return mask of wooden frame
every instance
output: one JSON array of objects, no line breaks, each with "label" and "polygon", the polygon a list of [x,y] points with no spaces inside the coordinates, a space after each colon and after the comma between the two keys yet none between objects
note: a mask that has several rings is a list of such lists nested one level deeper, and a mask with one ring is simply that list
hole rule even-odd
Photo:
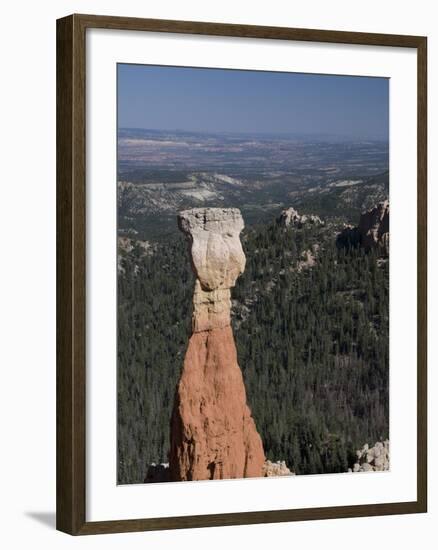
[{"label": "wooden frame", "polygon": [[[427,260],[426,254],[427,238],[427,41],[426,37],[239,25],[84,15],[71,15],[57,21],[57,529],[75,535],[229,525],[413,513],[427,512]],[[86,263],[85,188],[85,32],[87,28],[99,28],[227,36],[402,47],[416,49],[418,65],[418,154],[418,264],[418,322],[417,367],[418,371],[417,414],[418,429],[417,444],[417,501],[408,502],[255,512],[90,522],[86,522],[85,419],[85,324],[86,306],[85,283]]]}]

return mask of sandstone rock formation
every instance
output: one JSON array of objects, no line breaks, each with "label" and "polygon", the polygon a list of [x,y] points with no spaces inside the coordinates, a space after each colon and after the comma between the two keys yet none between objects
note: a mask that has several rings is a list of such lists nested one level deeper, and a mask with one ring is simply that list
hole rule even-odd
[{"label": "sandstone rock formation", "polygon": [[367,443],[362,448],[356,452],[357,457],[357,461],[354,465],[352,470],[348,470],[355,472],[378,471],[385,471],[389,470],[389,439],[382,442],[377,442],[371,449]]},{"label": "sandstone rock formation", "polygon": [[245,267],[245,258],[239,237],[244,224],[239,209],[199,208],[181,212],[178,217],[179,227],[188,238],[193,269],[197,278],[194,291],[193,304],[192,335],[190,339],[176,393],[171,422],[170,475],[171,480],[196,480],[253,477],[263,477],[265,458],[262,443],[247,403],[243,377],[237,361],[237,354],[230,322],[230,290]]},{"label": "sandstone rock formation", "polygon": [[290,207],[282,211],[276,223],[285,227],[293,226],[299,228],[306,224],[321,225],[324,223],[318,216],[314,215],[300,215],[294,208]]},{"label": "sandstone rock formation", "polygon": [[295,475],[286,465],[285,461],[281,461],[273,462],[267,459],[264,465],[264,473],[265,477],[269,477],[288,476]]},{"label": "sandstone rock formation", "polygon": [[237,278],[245,269],[245,256],[240,242],[239,235],[244,226],[242,217],[238,209],[201,208],[181,212],[178,217],[178,224],[180,229],[189,239],[192,267],[197,278],[196,281],[193,302],[193,332],[198,332],[215,328],[222,328],[230,325],[231,293],[230,288],[234,286]]},{"label": "sandstone rock formation", "polygon": [[351,247],[361,246],[366,250],[374,249],[385,256],[389,256],[389,201],[386,200],[379,203],[373,208],[361,214],[358,226],[346,226],[337,238],[337,245]]}]

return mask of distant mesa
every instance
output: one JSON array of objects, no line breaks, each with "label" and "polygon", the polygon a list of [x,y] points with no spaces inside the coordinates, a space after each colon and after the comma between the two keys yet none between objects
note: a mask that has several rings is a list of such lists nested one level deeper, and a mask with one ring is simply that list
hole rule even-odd
[{"label": "distant mesa", "polygon": [[305,224],[314,225],[324,225],[324,223],[319,216],[315,215],[300,215],[293,207],[289,207],[283,211],[277,219],[277,223],[282,226],[287,228],[293,226],[291,227],[302,228]]},{"label": "distant mesa", "polygon": [[337,238],[337,243],[338,247],[363,247],[367,252],[373,249],[385,256],[389,256],[389,201],[386,200],[379,203],[374,207],[362,213],[360,217],[358,226],[346,226]]},{"label": "distant mesa", "polygon": [[243,376],[237,361],[237,354],[231,324],[231,289],[245,267],[245,257],[240,241],[239,235],[244,226],[239,209],[198,208],[180,212],[177,224],[188,240],[193,271],[196,276],[193,304],[192,331],[176,393],[171,421],[170,462],[170,480],[175,481],[185,481],[255,477],[264,477],[265,457],[262,442],[247,402]]}]

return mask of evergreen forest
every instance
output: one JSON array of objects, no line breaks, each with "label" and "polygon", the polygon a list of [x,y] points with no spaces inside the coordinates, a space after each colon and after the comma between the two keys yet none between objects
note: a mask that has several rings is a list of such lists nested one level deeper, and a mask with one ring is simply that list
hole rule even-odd
[{"label": "evergreen forest", "polygon": [[[335,238],[340,229],[332,224],[285,228],[273,222],[246,227],[241,237],[247,260],[246,269],[233,290],[233,329],[250,406],[268,458],[273,461],[285,460],[288,467],[297,474],[345,472],[355,461],[355,451],[367,443],[372,444],[389,436],[389,261],[359,247],[338,247]],[[191,330],[191,304],[194,282],[184,237],[178,232],[175,221],[175,234],[160,241],[147,251],[138,245],[128,252],[119,251],[118,301],[118,480],[120,484],[143,483],[149,464],[167,462],[170,420],[174,394]]]}]

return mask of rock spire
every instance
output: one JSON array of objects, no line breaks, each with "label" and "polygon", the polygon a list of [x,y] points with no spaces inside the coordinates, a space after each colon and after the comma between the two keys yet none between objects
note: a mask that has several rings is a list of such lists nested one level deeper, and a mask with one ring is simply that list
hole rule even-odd
[{"label": "rock spire", "polygon": [[193,302],[192,335],[189,342],[180,379],[177,387],[171,422],[170,475],[172,480],[194,480],[260,477],[264,475],[265,458],[262,443],[246,400],[246,393],[242,374],[237,361],[237,354],[230,321],[230,290],[245,267],[245,257],[240,241],[239,235],[244,226],[239,209],[207,208],[197,208],[181,212],[178,216],[178,226],[188,239],[192,267],[196,277]]}]

